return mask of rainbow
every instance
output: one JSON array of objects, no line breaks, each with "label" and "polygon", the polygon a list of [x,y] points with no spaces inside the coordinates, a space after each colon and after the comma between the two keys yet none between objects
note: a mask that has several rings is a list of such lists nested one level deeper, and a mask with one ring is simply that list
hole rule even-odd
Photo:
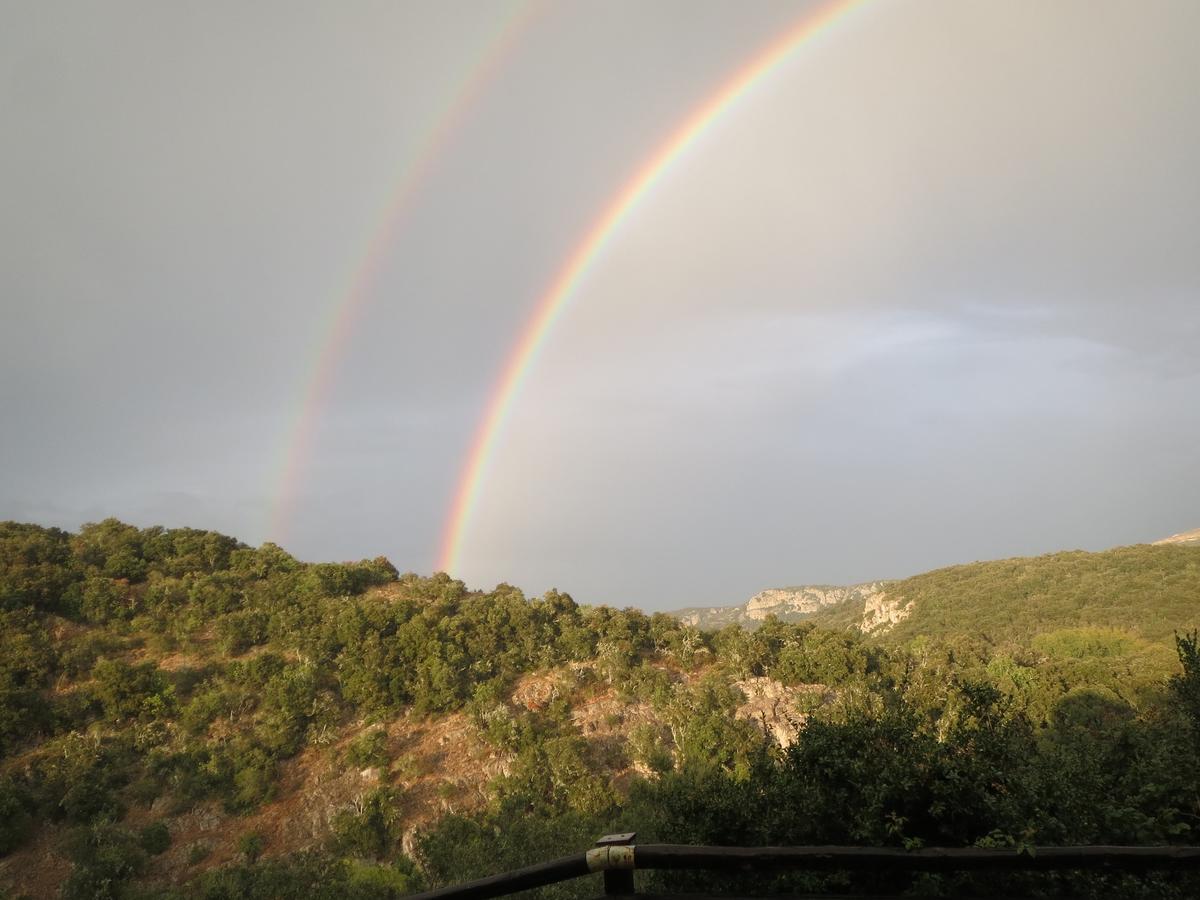
[{"label": "rainbow", "polygon": [[359,259],[322,329],[315,361],[307,369],[311,372],[302,395],[301,403],[288,432],[280,478],[274,492],[267,532],[271,540],[282,544],[292,517],[298,490],[310,455],[317,424],[329,400],[337,370],[366,305],[371,288],[388,250],[394,245],[407,211],[447,146],[532,21],[541,9],[540,3],[524,0],[513,7],[499,22],[442,104],[405,159],[386,202],[371,229],[366,253]]},{"label": "rainbow", "polygon": [[675,163],[734,106],[787,61],[796,52],[856,8],[867,5],[868,0],[835,0],[805,14],[732,76],[684,120],[623,185],[560,268],[555,278],[537,302],[533,313],[508,356],[474,436],[459,479],[441,543],[438,569],[452,573],[458,566],[464,539],[478,502],[480,491],[507,419],[547,337],[614,234]]}]

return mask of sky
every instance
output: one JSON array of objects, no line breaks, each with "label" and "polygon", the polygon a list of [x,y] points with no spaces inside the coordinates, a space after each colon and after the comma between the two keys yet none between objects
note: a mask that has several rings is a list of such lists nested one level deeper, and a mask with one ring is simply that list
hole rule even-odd
[{"label": "sky", "polygon": [[[765,587],[896,578],[956,562],[1150,541],[1200,524],[1200,56],[1200,5],[1188,0],[859,0],[757,82],[673,162],[611,234],[540,347],[497,437],[451,572],[477,589],[507,581],[534,595],[556,586],[583,602],[658,609],[739,603]],[[549,286],[615,196],[688,117],[777,38],[829,3],[629,2],[115,2],[0,1],[0,518],[71,528],[112,515],[135,524],[213,528],[255,545],[272,539],[307,561],[389,557],[401,571],[433,572],[473,443],[505,365]]]}]

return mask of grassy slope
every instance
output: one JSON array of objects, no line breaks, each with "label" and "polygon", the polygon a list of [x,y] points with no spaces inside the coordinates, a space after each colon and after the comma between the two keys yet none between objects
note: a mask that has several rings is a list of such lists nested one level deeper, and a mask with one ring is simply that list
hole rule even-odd
[{"label": "grassy slope", "polygon": [[[1061,629],[1094,626],[1119,628],[1152,642],[1171,642],[1174,632],[1200,628],[1200,548],[1186,545],[1136,545],[1095,553],[1076,551],[959,565],[925,573],[895,583],[889,593],[915,605],[913,614],[885,636],[888,643],[903,643],[921,634],[936,638],[958,634],[975,634],[999,643],[1029,644],[1036,635]],[[822,611],[813,621],[828,627],[848,626],[855,618],[851,610],[840,607]]]}]

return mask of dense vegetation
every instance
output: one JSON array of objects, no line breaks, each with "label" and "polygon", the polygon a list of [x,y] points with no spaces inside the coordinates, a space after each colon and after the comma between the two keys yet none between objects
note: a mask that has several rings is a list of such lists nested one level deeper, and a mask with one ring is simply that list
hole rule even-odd
[{"label": "dense vegetation", "polygon": [[[583,848],[601,833],[629,828],[646,841],[1017,846],[1044,843],[1200,843],[1200,653],[1194,636],[1116,629],[1102,571],[1068,600],[1032,575],[1016,586],[995,574],[996,622],[1003,622],[1003,604],[1034,595],[1041,611],[1060,603],[1067,617],[1022,619],[999,641],[988,631],[905,636],[882,645],[848,632],[769,621],[753,634],[736,628],[705,634],[664,615],[580,606],[558,591],[532,601],[507,584],[481,594],[445,576],[400,575],[384,558],[349,564],[302,564],[274,545],[252,548],[213,532],[135,528],[110,519],[73,533],[13,523],[0,524],[0,879],[14,895],[201,897],[393,896]],[[808,721],[786,749],[739,711],[749,679],[771,679]],[[307,775],[323,761],[357,787],[316,809],[304,842],[283,844],[281,820],[296,820],[297,799],[328,788]],[[432,795],[419,793],[438,766],[470,753],[474,769],[495,762],[494,774],[469,791],[446,777]],[[978,889],[1097,891],[1114,887],[1102,877],[1043,878],[973,885]],[[883,886],[835,875],[758,884],[761,890],[864,890]],[[399,751],[409,734],[457,726],[435,757]],[[1120,889],[1155,896],[1192,895],[1197,885],[1166,876]],[[203,819],[233,837],[222,849],[188,837]],[[926,877],[907,886],[933,894],[950,889],[954,879]],[[1166,548],[1183,554],[1182,571],[1194,572],[1200,549]],[[545,892],[583,896],[596,888],[580,882]],[[529,685],[546,689],[519,702]]]},{"label": "dense vegetation", "polygon": [[888,639],[900,644],[921,634],[937,636],[972,632],[996,643],[1016,641],[1027,644],[1048,630],[1084,627],[1101,623],[1118,625],[1140,640],[1169,644],[1174,630],[1187,623],[1195,623],[1200,592],[1200,553],[1194,545],[1136,545],[1095,553],[1075,551],[954,566],[918,575],[893,584],[888,591],[904,601],[914,601],[915,614],[899,625]]}]

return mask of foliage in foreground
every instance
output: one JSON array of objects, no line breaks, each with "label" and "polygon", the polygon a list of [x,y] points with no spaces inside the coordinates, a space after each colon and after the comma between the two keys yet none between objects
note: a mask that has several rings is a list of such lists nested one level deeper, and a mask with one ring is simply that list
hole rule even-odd
[{"label": "foliage in foreground", "polygon": [[[698,632],[667,616],[580,606],[558,591],[530,601],[507,584],[482,594],[446,577],[399,576],[385,559],[307,566],[270,544],[254,549],[212,532],[134,528],[110,519],[75,533],[0,523],[0,854],[10,853],[49,828],[75,867],[61,889],[64,897],[389,896],[511,868],[585,847],[599,834],[629,828],[646,840],[738,844],[791,843],[1016,846],[1044,843],[1200,843],[1200,655],[1194,635],[1178,637],[1174,651],[1105,620],[1029,628],[1004,642],[957,633],[881,645],[848,632],[768,621],[757,631]],[[406,801],[395,784],[384,783],[332,817],[326,848],[297,856],[250,831],[239,840],[240,863],[194,875],[184,887],[156,892],[151,886],[172,841],[164,820],[139,829],[125,825],[133,809],[184,810],[215,801],[235,816],[252,812],[279,795],[281,764],[308,748],[332,754],[332,740],[353,722],[439,715],[465,712],[480,740],[509,760],[508,774],[489,785],[487,805],[473,815],[447,815],[417,841],[419,868],[400,852]],[[786,753],[733,713],[743,699],[735,682],[755,676],[812,690],[807,726]],[[602,747],[580,733],[572,705],[605,690],[654,717],[616,726],[623,740]],[[523,674],[569,671],[564,693],[537,710],[515,706],[509,696]],[[338,760],[357,769],[390,764],[384,732],[369,726],[348,743]],[[792,876],[758,883],[757,890],[875,890],[881,885],[837,876],[805,880]],[[596,886],[581,882],[544,891],[555,898],[593,893]],[[1043,876],[1007,887],[1033,895],[1057,881]],[[1114,885],[1081,876],[1068,881],[1080,895]],[[635,764],[643,776],[617,789],[609,776]],[[951,880],[922,879],[911,887],[943,892]],[[687,887],[690,880],[646,877],[648,885]],[[1155,885],[1159,897],[1183,888],[1168,879]]]}]

